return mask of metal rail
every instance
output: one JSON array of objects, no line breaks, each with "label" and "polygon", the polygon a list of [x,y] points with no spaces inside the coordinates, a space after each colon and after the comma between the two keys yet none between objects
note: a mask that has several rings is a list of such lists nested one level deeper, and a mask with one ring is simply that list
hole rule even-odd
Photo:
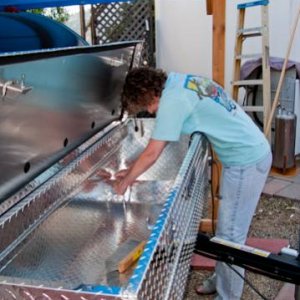
[{"label": "metal rail", "polygon": [[255,248],[237,244],[221,239],[215,237],[210,239],[208,236],[200,233],[197,238],[195,253],[203,255],[213,259],[242,267],[255,273],[267,276],[274,279],[295,284],[296,288],[295,293],[296,300],[300,299],[299,291],[300,281],[300,255],[298,252],[296,256],[285,253],[276,254],[268,252]]}]

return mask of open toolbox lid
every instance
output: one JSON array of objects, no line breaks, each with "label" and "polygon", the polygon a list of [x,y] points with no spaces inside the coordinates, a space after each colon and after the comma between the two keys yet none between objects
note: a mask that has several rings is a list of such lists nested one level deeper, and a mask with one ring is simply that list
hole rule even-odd
[{"label": "open toolbox lid", "polygon": [[0,4],[0,11],[4,11],[9,9],[11,8],[15,8],[21,10],[36,8],[56,7],[65,6],[75,5],[96,4],[106,3],[117,2],[127,2],[131,0],[2,0]]},{"label": "open toolbox lid", "polygon": [[[1,157],[0,200],[0,299],[71,299],[75,300],[160,299],[182,299],[190,261],[207,191],[207,171],[208,149],[206,140],[202,135],[184,136],[180,143],[169,143],[159,160],[130,190],[127,199],[113,194],[113,175],[116,171],[128,166],[143,149],[151,136],[154,120],[149,118],[135,122],[122,116],[120,101],[120,95],[128,69],[139,65],[141,45],[138,41],[102,46],[69,48],[0,55],[0,151]],[[138,262],[124,273],[119,274],[120,248],[127,258],[128,248],[122,248],[133,239],[144,247]]]},{"label": "open toolbox lid", "polygon": [[[121,117],[120,95],[126,74],[130,68],[138,65],[142,46],[139,42],[134,41],[100,46],[92,46],[12,53],[0,56],[0,91],[1,95],[0,110],[0,154],[1,160],[0,189],[0,215],[6,210],[17,202],[20,197],[24,197],[24,191],[30,192],[34,188],[31,184],[38,185],[51,177],[59,160],[96,133]],[[16,193],[22,186],[22,195]]]}]

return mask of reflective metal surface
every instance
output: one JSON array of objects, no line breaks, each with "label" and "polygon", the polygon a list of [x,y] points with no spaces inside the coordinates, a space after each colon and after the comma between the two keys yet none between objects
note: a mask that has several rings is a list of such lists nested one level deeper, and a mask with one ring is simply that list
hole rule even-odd
[{"label": "reflective metal surface", "polygon": [[[141,47],[135,42],[113,45],[78,48],[58,49],[0,56],[0,167],[0,299],[62,300],[163,299],[182,299],[189,269],[189,265],[207,191],[207,141],[197,133],[190,142],[188,137],[183,137],[179,143],[169,143],[158,161],[132,185],[123,198],[114,194],[114,172],[129,165],[147,145],[154,123],[153,119],[120,120],[119,96],[128,68],[139,66]],[[122,275],[116,271],[115,254],[128,242],[146,241],[145,248],[137,264]]]},{"label": "reflective metal surface", "polygon": [[130,280],[125,292],[130,297],[137,295],[136,299],[162,299],[166,300],[173,299],[182,299],[184,292],[190,266],[190,262],[202,214],[204,202],[207,198],[207,157],[208,153],[206,140],[201,135],[195,135],[175,180],[159,217],[157,221],[146,246],[133,275]]},{"label": "reflective metal surface", "polygon": [[[25,293],[29,294],[28,299],[69,299],[67,295],[72,295],[70,299],[77,299],[75,295],[81,295],[85,299],[112,299],[116,296],[125,299],[132,291],[136,290],[135,294],[142,293],[137,299],[157,299],[149,297],[149,290],[144,288],[138,292],[145,276],[151,282],[155,273],[160,281],[157,271],[161,272],[161,262],[168,270],[171,260],[175,269],[182,265],[178,270],[181,277],[180,284],[184,286],[196,231],[196,226],[199,222],[204,197],[198,193],[205,193],[205,184],[207,177],[205,173],[206,145],[194,140],[188,152],[188,138],[186,137],[179,143],[170,143],[157,163],[132,186],[130,194],[122,198],[116,197],[111,186],[114,172],[129,165],[142,150],[148,141],[154,120],[149,119],[138,122],[139,131],[135,131],[135,127],[132,121],[114,129],[88,148],[65,167],[0,218],[1,249],[0,254],[0,295],[5,299],[18,299],[8,295],[21,295],[26,300]],[[112,255],[126,240],[149,241],[142,259],[146,260],[154,235],[160,231],[168,236],[154,240],[161,245],[153,251],[154,266],[150,259],[144,270],[139,263],[137,267],[138,272],[143,271],[141,276],[132,275],[133,269],[121,275],[109,263]],[[71,291],[84,284],[100,288],[101,297],[90,298],[84,291]],[[169,259],[166,255],[167,246],[172,248],[175,240],[180,242],[176,247],[180,252],[172,250]],[[177,277],[175,273],[171,277],[165,274],[166,281],[173,282]],[[160,219],[168,223],[157,230],[157,223]],[[48,296],[44,298],[39,298],[43,292]],[[157,265],[156,273],[150,270]],[[168,212],[170,201],[174,203]],[[187,239],[182,239],[182,231]],[[135,285],[134,280],[138,280],[139,284]],[[164,295],[159,288],[157,292]],[[166,201],[168,194],[172,196]],[[177,255],[182,252],[183,257]]]},{"label": "reflective metal surface", "polygon": [[98,133],[93,136],[69,153],[64,157],[56,163],[51,166],[32,180],[27,184],[26,183],[23,187],[10,197],[5,200],[4,202],[0,203],[0,216],[6,212],[23,198],[25,197],[60,171],[70,163],[73,159],[81,154],[97,141],[117,126],[120,125],[120,121],[113,121],[110,125],[106,127]]},{"label": "reflective metal surface", "polygon": [[37,175],[82,142],[119,117],[120,111],[120,94],[126,73],[131,65],[135,50],[135,43],[121,44],[108,47],[92,47],[30,53],[0,56],[0,165],[1,169],[0,180],[0,204]]}]

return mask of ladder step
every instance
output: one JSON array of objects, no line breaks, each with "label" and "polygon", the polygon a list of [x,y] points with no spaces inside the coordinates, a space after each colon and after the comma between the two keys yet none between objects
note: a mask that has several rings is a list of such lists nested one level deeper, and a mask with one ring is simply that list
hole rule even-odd
[{"label": "ladder step", "polygon": [[244,9],[249,7],[258,6],[265,6],[269,4],[269,1],[267,0],[262,0],[260,1],[255,1],[251,2],[243,3],[237,5],[237,9]]},{"label": "ladder step", "polygon": [[237,55],[235,56],[236,60],[249,59],[254,59],[261,58],[262,56],[262,54],[239,54],[241,55]]},{"label": "ladder step", "polygon": [[264,107],[262,106],[242,106],[243,110],[247,112],[264,112]]},{"label": "ladder step", "polygon": [[247,33],[254,33],[263,35],[262,34],[264,27],[265,26],[259,26],[261,27],[256,27],[244,28],[240,28],[237,30],[237,34],[239,35]]},{"label": "ladder step", "polygon": [[258,80],[260,79],[256,80],[244,80],[236,81],[232,82],[232,85],[237,86],[242,86],[257,85],[263,85],[263,81],[262,79]]},{"label": "ladder step", "polygon": [[244,39],[249,38],[262,36],[262,33],[260,32],[253,32],[255,33],[251,33],[241,34],[241,35]]}]

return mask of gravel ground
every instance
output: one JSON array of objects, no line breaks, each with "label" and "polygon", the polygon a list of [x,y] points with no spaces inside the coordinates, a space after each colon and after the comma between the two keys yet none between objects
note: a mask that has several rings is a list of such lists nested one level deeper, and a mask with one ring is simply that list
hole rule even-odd
[{"label": "gravel ground", "polygon": [[[266,197],[263,196],[260,201],[253,219],[249,234],[250,237],[288,239],[289,240],[291,248],[298,249],[300,226],[300,201],[296,201],[282,198]],[[283,285],[284,283],[270,278],[247,271],[246,272],[246,278],[268,299],[274,299]],[[196,285],[202,282],[205,278],[209,276],[211,272],[205,271],[191,271],[188,282],[184,299],[189,300],[199,299],[204,300],[210,300],[214,298],[213,296],[198,296],[194,290]],[[245,285],[242,300],[259,300],[261,299],[246,283]]]}]

